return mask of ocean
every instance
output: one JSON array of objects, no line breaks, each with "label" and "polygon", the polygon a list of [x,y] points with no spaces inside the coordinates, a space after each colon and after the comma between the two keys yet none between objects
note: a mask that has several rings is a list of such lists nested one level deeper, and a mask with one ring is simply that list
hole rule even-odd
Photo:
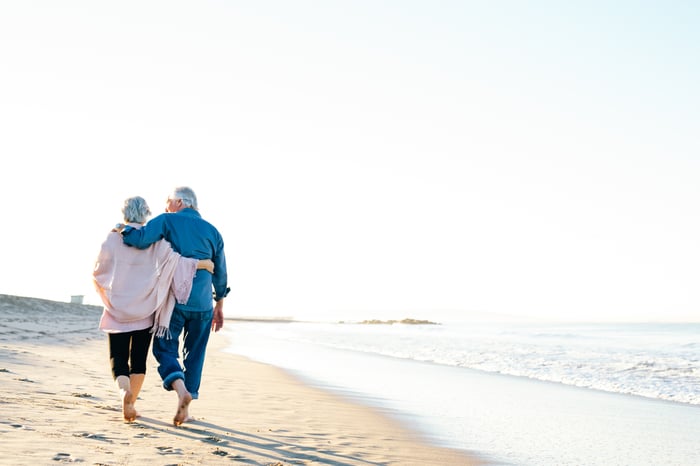
[{"label": "ocean", "polygon": [[338,393],[381,410],[407,424],[432,443],[473,452],[494,463],[508,465],[700,465],[700,324],[627,323],[623,324],[450,323],[436,325],[229,321],[224,329],[231,339],[231,352],[283,368],[311,384]]}]

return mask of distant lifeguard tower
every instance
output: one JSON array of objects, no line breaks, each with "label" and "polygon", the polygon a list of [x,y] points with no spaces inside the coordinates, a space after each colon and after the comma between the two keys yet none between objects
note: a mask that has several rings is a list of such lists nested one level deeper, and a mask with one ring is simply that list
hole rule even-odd
[{"label": "distant lifeguard tower", "polygon": [[84,295],[72,295],[71,298],[70,302],[73,304],[83,304]]}]

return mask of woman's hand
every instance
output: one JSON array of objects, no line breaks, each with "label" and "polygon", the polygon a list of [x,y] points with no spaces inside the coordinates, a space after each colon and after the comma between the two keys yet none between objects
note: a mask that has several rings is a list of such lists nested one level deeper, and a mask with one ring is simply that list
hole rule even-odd
[{"label": "woman's hand", "polygon": [[198,264],[197,269],[204,269],[208,271],[213,274],[214,272],[214,262],[209,259],[202,259],[201,261],[200,259]]}]

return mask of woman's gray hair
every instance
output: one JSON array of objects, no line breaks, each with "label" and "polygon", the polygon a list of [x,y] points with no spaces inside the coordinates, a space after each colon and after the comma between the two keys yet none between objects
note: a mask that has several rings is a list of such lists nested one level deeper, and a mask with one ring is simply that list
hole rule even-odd
[{"label": "woman's gray hair", "polygon": [[172,198],[181,200],[184,207],[188,207],[198,211],[197,198],[193,190],[189,187],[183,186],[174,188]]},{"label": "woman's gray hair", "polygon": [[149,207],[145,200],[139,196],[128,198],[124,201],[124,205],[122,211],[126,223],[138,223],[142,224],[146,222],[146,220],[151,214]]}]

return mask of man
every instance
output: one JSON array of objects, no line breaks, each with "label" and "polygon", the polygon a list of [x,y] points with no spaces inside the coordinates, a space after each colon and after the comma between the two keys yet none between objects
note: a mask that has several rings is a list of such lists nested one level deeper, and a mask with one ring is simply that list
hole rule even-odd
[{"label": "man", "polygon": [[[175,390],[178,396],[178,407],[173,422],[177,426],[190,420],[189,403],[198,396],[207,343],[211,331],[218,332],[223,326],[223,300],[230,290],[227,284],[227,273],[223,239],[215,227],[203,219],[198,211],[196,195],[190,187],[176,187],[168,198],[166,212],[155,217],[139,230],[126,225],[122,231],[123,241],[128,245],[143,249],[164,238],[169,241],[175,251],[185,257],[200,259],[211,259],[214,263],[214,275],[205,270],[198,270],[194,278],[189,299],[186,304],[176,304],[170,321],[169,335],[153,338],[153,353],[159,364],[158,370],[166,390]],[[183,368],[179,361],[179,341],[183,333]],[[211,306],[213,289],[215,305]]]}]

